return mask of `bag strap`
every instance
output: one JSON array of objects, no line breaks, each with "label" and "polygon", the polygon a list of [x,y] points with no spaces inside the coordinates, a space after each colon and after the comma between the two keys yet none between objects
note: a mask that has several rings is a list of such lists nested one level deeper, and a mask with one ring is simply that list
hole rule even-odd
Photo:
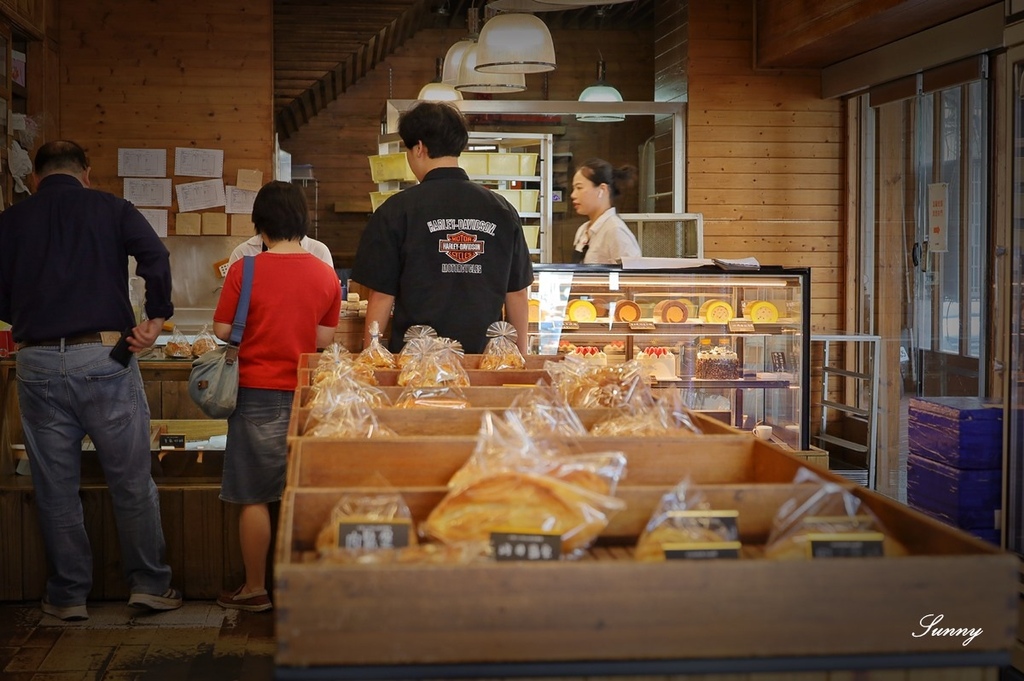
[{"label": "bag strap", "polygon": [[255,256],[244,256],[243,265],[243,276],[240,295],[232,325],[232,331],[229,340],[230,345],[239,346],[246,323],[254,274]]}]

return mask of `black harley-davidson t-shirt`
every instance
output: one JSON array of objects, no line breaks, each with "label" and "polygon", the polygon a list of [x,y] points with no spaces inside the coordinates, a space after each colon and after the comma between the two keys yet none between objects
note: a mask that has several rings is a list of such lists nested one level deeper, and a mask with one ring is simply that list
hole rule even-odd
[{"label": "black harley-davidson t-shirt", "polygon": [[442,337],[458,340],[466,353],[482,353],[486,344],[486,328],[501,317],[506,294],[528,287],[533,281],[533,270],[519,215],[503,197],[471,181],[463,169],[446,167],[431,170],[420,183],[388,198],[372,215],[359,243],[351,279],[374,290],[395,297],[389,348],[394,353],[401,350],[405,332],[411,325],[430,325]]}]

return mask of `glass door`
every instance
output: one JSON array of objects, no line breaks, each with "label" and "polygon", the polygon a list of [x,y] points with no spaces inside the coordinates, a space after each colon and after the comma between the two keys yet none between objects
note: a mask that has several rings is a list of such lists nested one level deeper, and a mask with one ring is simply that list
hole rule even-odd
[{"label": "glass door", "polygon": [[1011,262],[1010,336],[1006,420],[1006,452],[1007,496],[1005,513],[1007,549],[1024,554],[1024,81],[1024,48],[1018,48],[1009,55],[1013,66],[1009,71],[1012,80],[1011,113],[1013,121],[1011,167],[1012,189],[1011,194],[1012,212],[1010,252]]}]

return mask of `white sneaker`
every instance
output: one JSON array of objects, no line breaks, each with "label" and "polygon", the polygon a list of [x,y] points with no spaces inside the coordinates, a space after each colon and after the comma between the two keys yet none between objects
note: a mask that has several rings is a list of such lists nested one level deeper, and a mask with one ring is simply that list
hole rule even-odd
[{"label": "white sneaker", "polygon": [[183,602],[181,593],[175,589],[171,588],[161,595],[156,595],[144,593],[132,593],[128,601],[128,605],[132,607],[141,608],[157,611],[167,611],[176,609],[181,607]]},{"label": "white sneaker", "polygon": [[44,598],[41,603],[41,608],[44,613],[65,621],[84,621],[89,619],[87,608],[85,604],[66,606],[57,606],[50,603]]}]

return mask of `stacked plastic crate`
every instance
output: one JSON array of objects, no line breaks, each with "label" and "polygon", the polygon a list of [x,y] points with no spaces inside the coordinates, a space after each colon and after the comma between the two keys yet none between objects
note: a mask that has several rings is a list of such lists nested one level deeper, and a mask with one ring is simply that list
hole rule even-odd
[{"label": "stacked plastic crate", "polygon": [[907,503],[914,508],[995,544],[1000,542],[1000,519],[1002,476],[1002,407],[971,397],[940,397],[936,398],[912,398],[909,405],[907,483]]}]

